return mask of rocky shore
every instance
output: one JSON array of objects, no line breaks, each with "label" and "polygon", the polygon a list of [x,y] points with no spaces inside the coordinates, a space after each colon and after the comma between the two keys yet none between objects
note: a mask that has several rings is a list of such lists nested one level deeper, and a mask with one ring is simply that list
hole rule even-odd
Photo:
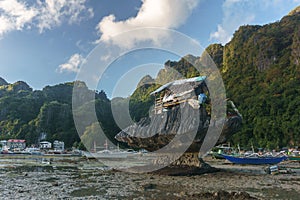
[{"label": "rocky shore", "polygon": [[221,160],[205,160],[211,165],[219,170],[218,172],[189,176],[170,176],[155,174],[133,174],[109,169],[102,164],[95,160],[87,160],[80,158],[75,158],[71,160],[61,160],[52,162],[50,165],[44,165],[35,161],[21,160],[3,160],[1,157],[0,183],[0,199],[138,199],[243,199],[298,199],[300,192],[300,164],[297,162],[285,162],[281,164],[292,169],[296,173],[289,174],[269,175],[264,172],[264,166],[247,166],[231,165]]}]

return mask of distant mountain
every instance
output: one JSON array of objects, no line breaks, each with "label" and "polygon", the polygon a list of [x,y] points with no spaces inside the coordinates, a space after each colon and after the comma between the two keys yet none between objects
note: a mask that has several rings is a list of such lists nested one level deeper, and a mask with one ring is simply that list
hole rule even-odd
[{"label": "distant mountain", "polygon": [[[75,82],[66,83],[53,86],[47,86],[41,91],[38,90],[34,91],[27,83],[20,81],[9,85],[6,81],[0,81],[4,83],[0,88],[0,139],[6,139],[13,138],[26,139],[27,144],[37,144],[41,135],[46,135],[45,139],[52,142],[55,140],[61,140],[65,142],[66,147],[70,147],[74,144],[80,144],[80,140],[79,135],[84,135],[88,139],[93,130],[89,127],[93,125],[94,122],[86,123],[82,130],[76,130],[73,118],[72,107],[72,97],[73,87]],[[100,122],[105,130],[105,133],[113,140],[115,134],[119,132],[116,125],[114,123],[110,109],[110,102],[103,91],[95,92],[88,89],[84,83],[82,83],[83,96],[78,96],[79,99],[88,103],[94,103],[86,101],[86,96],[93,95],[96,97],[96,112]],[[79,107],[77,113],[80,115],[86,115],[86,109]]]},{"label": "distant mountain", "polygon": [[7,85],[9,84],[4,80],[4,79],[0,77],[0,86]]}]

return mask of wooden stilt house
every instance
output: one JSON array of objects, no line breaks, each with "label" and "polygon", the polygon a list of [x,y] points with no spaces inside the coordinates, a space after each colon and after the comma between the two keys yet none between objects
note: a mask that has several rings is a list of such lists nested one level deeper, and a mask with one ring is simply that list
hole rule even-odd
[{"label": "wooden stilt house", "polygon": [[155,114],[159,114],[165,110],[167,110],[174,106],[180,105],[181,103],[188,102],[192,104],[197,108],[204,100],[199,101],[199,96],[200,94],[206,97],[209,95],[209,92],[205,82],[207,76],[201,76],[185,79],[172,81],[162,86],[151,93],[151,95],[155,95],[155,105],[154,110]]}]

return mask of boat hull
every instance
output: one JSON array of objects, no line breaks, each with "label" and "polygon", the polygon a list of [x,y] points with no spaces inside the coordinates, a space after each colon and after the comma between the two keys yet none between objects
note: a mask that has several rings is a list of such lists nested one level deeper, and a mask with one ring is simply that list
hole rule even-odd
[{"label": "boat hull", "polygon": [[282,157],[236,157],[223,154],[223,157],[229,161],[236,164],[248,164],[255,165],[272,164],[276,164],[282,162],[282,161],[287,159],[288,158],[284,156]]},{"label": "boat hull", "polygon": [[95,158],[101,158],[112,159],[116,159],[127,158],[128,154],[123,153],[125,154],[123,154],[119,153],[121,154],[117,153],[119,154],[113,154],[97,153],[92,153],[91,155]]},{"label": "boat hull", "polygon": [[289,156],[289,160],[294,161],[300,161],[300,156]]},{"label": "boat hull", "polygon": [[225,159],[222,154],[218,153],[214,153],[216,152],[212,153],[212,157],[216,159]]},{"label": "boat hull", "polygon": [[87,152],[83,152],[83,155],[88,158],[94,158],[99,159],[97,158],[106,159],[124,159],[131,156],[137,155],[137,154],[130,152],[108,152],[110,153],[102,152],[93,153]]}]

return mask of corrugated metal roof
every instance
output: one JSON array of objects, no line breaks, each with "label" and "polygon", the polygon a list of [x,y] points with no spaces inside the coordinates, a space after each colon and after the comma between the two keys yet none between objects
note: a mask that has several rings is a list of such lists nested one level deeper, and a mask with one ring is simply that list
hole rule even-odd
[{"label": "corrugated metal roof", "polygon": [[207,76],[201,76],[197,77],[189,78],[187,79],[177,80],[167,83],[154,91],[151,93],[149,94],[152,95],[158,93],[173,85],[181,85],[187,83],[197,82],[201,82],[205,81],[206,77]]},{"label": "corrugated metal roof", "polygon": [[17,139],[9,139],[8,142],[21,143],[25,143],[26,141],[25,140]]}]

